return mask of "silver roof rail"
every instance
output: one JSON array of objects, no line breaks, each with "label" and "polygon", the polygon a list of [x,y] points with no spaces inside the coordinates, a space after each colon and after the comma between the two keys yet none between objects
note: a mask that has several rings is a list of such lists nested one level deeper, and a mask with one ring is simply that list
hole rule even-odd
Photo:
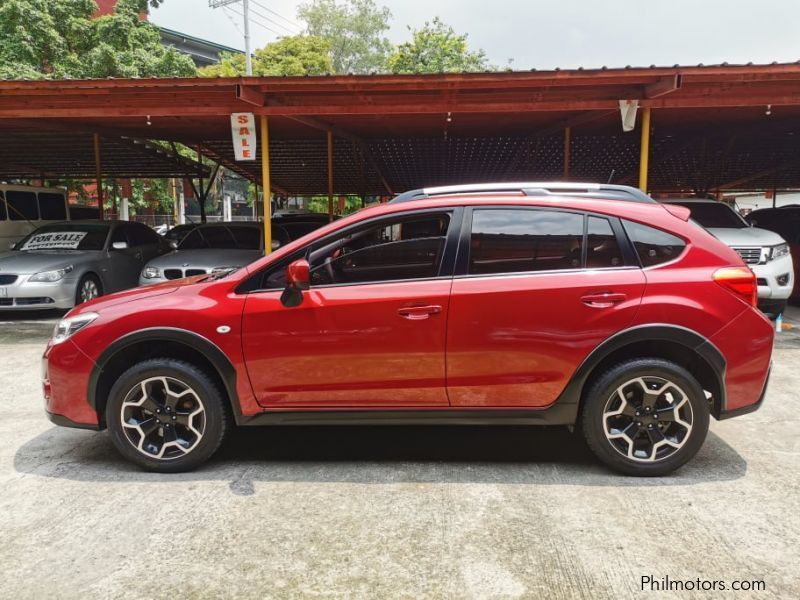
[{"label": "silver roof rail", "polygon": [[403,202],[443,195],[453,195],[485,193],[521,192],[530,196],[553,195],[563,195],[601,199],[609,199],[651,203],[655,201],[646,194],[634,187],[621,185],[590,183],[556,182],[504,182],[500,183],[488,183],[468,184],[423,188],[406,192],[395,197],[391,202]]}]

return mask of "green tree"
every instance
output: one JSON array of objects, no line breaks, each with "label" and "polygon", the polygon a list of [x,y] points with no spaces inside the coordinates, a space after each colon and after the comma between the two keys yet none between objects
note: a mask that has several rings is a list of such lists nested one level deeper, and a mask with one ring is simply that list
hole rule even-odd
[{"label": "green tree", "polygon": [[385,34],[389,29],[390,12],[388,8],[376,6],[373,0],[313,0],[301,5],[298,10],[298,18],[306,23],[308,34],[328,40],[334,73],[365,73],[385,71],[387,57],[391,51],[392,46]]},{"label": "green tree", "polygon": [[[329,42],[316,36],[298,35],[282,38],[255,51],[252,63],[253,74],[259,76],[286,76],[319,75],[332,72]],[[245,75],[245,58],[243,54],[226,54],[222,56],[219,64],[211,65],[200,70],[199,75],[209,77],[227,77]]]},{"label": "green tree", "polygon": [[148,22],[140,20],[139,13],[149,5],[157,5],[160,0],[118,0],[115,13],[96,19],[92,18],[97,6],[94,0],[1,0],[0,5],[0,78],[13,79],[135,77],[164,76],[189,76],[195,74],[196,69],[190,58],[162,45],[157,28]]},{"label": "green tree", "polygon": [[426,22],[424,28],[412,31],[412,40],[399,45],[388,59],[388,67],[391,73],[432,73],[455,72],[475,72],[495,69],[489,63],[484,50],[470,51],[467,42],[467,34],[457,34],[452,27],[444,23],[437,17],[431,22]]}]

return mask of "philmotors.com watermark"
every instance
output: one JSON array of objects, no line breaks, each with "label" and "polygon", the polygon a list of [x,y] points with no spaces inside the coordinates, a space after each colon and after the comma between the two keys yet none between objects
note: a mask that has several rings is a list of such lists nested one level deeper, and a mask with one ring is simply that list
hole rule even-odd
[{"label": "philmotors.com watermark", "polygon": [[688,592],[707,591],[711,592],[718,591],[766,591],[766,583],[762,580],[728,580],[695,578],[697,579],[675,579],[668,576],[658,577],[651,575],[642,575],[640,583],[640,590],[655,592],[662,591],[679,592],[683,591]]}]

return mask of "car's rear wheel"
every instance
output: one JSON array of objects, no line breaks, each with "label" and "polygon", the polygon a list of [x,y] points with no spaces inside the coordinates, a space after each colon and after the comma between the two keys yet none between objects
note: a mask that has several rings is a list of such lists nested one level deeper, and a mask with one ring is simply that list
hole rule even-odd
[{"label": "car's rear wheel", "polygon": [[89,301],[102,295],[102,285],[99,279],[95,275],[89,274],[85,274],[79,281],[76,291],[75,305],[78,305]]},{"label": "car's rear wheel", "polygon": [[655,476],[667,474],[683,465],[697,453],[706,438],[710,414],[708,402],[699,383],[686,369],[670,361],[656,358],[645,358],[627,361],[611,368],[594,381],[585,398],[581,418],[583,432],[589,446],[598,458],[612,468],[625,474],[639,476]]},{"label": "car's rear wheel", "polygon": [[222,443],[230,422],[227,406],[221,392],[211,378],[202,370],[187,362],[168,358],[158,358],[144,361],[131,367],[119,378],[110,391],[106,409],[106,422],[114,445],[123,456],[145,469],[162,472],[179,472],[193,469],[211,457]]}]

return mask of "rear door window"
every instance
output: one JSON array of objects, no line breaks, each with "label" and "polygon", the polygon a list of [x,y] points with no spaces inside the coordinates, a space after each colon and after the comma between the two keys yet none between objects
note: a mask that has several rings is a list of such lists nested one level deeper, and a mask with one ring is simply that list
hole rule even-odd
[{"label": "rear door window", "polygon": [[131,224],[127,226],[127,234],[131,247],[137,247],[158,244],[159,242],[159,236],[150,228],[142,224]]},{"label": "rear door window", "polygon": [[0,194],[0,221],[4,221],[7,219],[7,215],[4,195],[1,191]]},{"label": "rear door window", "polygon": [[582,267],[584,221],[584,214],[547,210],[507,209],[477,209],[473,213],[468,274],[494,274],[578,269]]},{"label": "rear door window", "polygon": [[658,265],[672,260],[679,257],[685,247],[684,241],[673,235],[658,229],[623,219],[623,223],[626,233],[633,244],[643,267]]},{"label": "rear door window", "polygon": [[61,221],[68,219],[65,199],[62,194],[47,192],[40,192],[38,195],[40,216],[42,220],[50,220]]},{"label": "rear door window", "polygon": [[39,220],[36,194],[32,192],[16,191],[10,190],[6,192],[6,201],[10,220],[15,221]]},{"label": "rear door window", "polygon": [[587,260],[586,267],[590,269],[619,267],[624,265],[624,259],[616,236],[608,219],[600,217],[589,216],[587,226]]}]

